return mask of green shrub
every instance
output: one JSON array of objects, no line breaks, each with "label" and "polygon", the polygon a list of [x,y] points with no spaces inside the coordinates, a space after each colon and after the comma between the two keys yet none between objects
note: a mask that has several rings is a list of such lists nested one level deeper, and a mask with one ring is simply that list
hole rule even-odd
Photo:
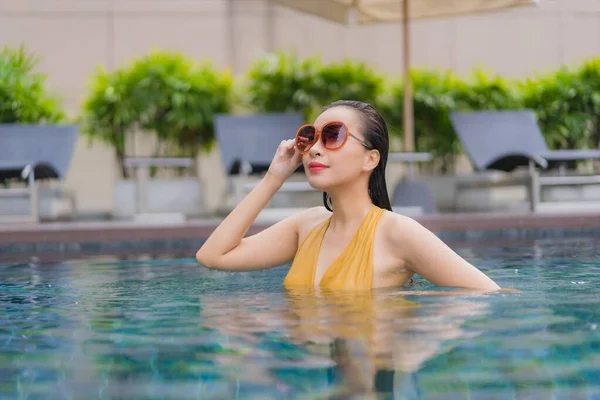
[{"label": "green shrub", "polygon": [[322,106],[341,99],[362,101],[370,103],[377,107],[380,101],[384,85],[384,77],[365,63],[346,59],[339,62],[321,65],[316,71],[315,77],[311,81],[313,86],[311,93],[314,98],[315,107],[312,111],[311,120],[316,118]]},{"label": "green shrub", "polygon": [[129,76],[125,70],[117,70],[113,72],[108,72],[99,67],[91,80],[88,96],[83,103],[83,110],[80,124],[82,133],[89,135],[90,141],[101,141],[113,148],[123,177],[127,177],[127,172],[123,164],[126,153],[126,138],[133,130],[139,117],[139,111],[132,103],[133,97],[131,93],[133,85]]},{"label": "green shrub", "polygon": [[5,45],[0,52],[0,123],[43,124],[41,123],[51,124],[62,123],[65,119],[65,114],[58,98],[51,96],[46,89],[46,83],[47,75],[35,71],[40,59],[26,51],[25,47],[13,48]]},{"label": "green shrub", "polygon": [[[315,118],[322,106],[339,99],[352,99],[370,102],[381,110],[387,122],[391,135],[401,137],[403,133],[403,82],[397,77],[385,77],[365,63],[348,59],[327,63],[316,57],[301,59],[292,53],[276,52],[259,57],[236,82],[240,97],[232,101],[234,93],[232,78],[226,73],[217,73],[207,65],[199,66],[176,53],[154,53],[138,60],[130,66],[111,73],[99,70],[94,79],[90,96],[85,104],[86,125],[91,137],[99,137],[114,146],[118,154],[124,155],[125,134],[137,128],[154,133],[161,143],[174,145],[178,153],[192,155],[200,149],[210,149],[214,139],[212,121],[214,113],[232,112],[233,107],[256,113],[281,112],[301,112],[308,123]],[[435,169],[445,172],[453,170],[456,158],[463,150],[450,122],[450,112],[457,110],[500,110],[529,108],[534,111],[549,146],[556,149],[600,147],[600,59],[592,59],[575,68],[563,68],[545,75],[538,75],[517,81],[503,78],[493,73],[476,69],[469,76],[460,78],[452,72],[427,69],[412,69],[415,140],[416,150],[431,152],[435,155]]]},{"label": "green shrub", "polygon": [[296,55],[282,52],[275,52],[257,58],[248,69],[244,77],[243,90],[245,94],[244,101],[252,112],[264,113],[277,112],[301,112],[307,120],[315,106],[314,79],[321,66],[320,61],[316,58],[309,58],[301,62]]},{"label": "green shrub", "polygon": [[231,99],[232,77],[227,73],[218,72],[208,64],[199,65],[181,54],[168,52],[153,52],[146,57],[136,60],[129,72],[133,85],[133,95],[134,107],[139,110],[139,124],[143,130],[155,133],[160,141],[167,142],[175,145],[180,154],[193,157],[201,150],[210,150],[214,142],[213,116],[218,113],[229,113],[231,109]]},{"label": "green shrub", "polygon": [[349,99],[377,103],[381,94],[384,82],[383,77],[365,63],[346,59],[336,63],[324,63],[319,57],[311,57],[300,61],[296,55],[279,52],[275,52],[264,56],[256,60],[250,67],[245,77],[246,103],[253,112],[285,112],[290,111],[302,113],[307,122],[312,121],[318,114],[321,108],[327,104],[340,99]]},{"label": "green shrub", "polygon": [[549,146],[555,149],[596,148],[600,145],[600,59],[595,59],[587,62],[578,68],[570,68],[564,67],[556,71],[526,79],[521,84],[521,89],[524,95],[526,107],[535,110],[541,128]]},{"label": "green shrub", "polygon": [[92,140],[97,139],[109,144],[115,149],[123,176],[127,175],[122,163],[126,153],[124,138],[136,129],[153,134],[157,137],[159,145],[155,152],[155,156],[172,155],[195,157],[200,150],[209,151],[214,143],[214,135],[213,116],[218,113],[227,113],[231,111],[231,102],[232,78],[228,72],[218,72],[208,64],[198,64],[179,53],[156,51],[144,57],[137,59],[130,65],[112,72],[99,69],[92,78],[89,95],[84,103],[82,124]]},{"label": "green shrub", "polygon": [[523,98],[516,82],[501,77],[491,72],[486,72],[480,69],[475,69],[469,78],[463,80],[457,81],[454,94],[457,110],[500,110],[521,109],[523,106]]},{"label": "green shrub", "polygon": [[524,80],[521,84],[521,89],[524,95],[525,107],[535,111],[541,129],[550,148],[559,149],[566,149],[584,146],[588,142],[589,136],[586,114],[581,105],[581,82],[574,73],[566,68],[558,71]]},{"label": "green shrub", "polygon": [[589,115],[589,124],[591,132],[591,140],[590,147],[595,148],[600,148],[600,57],[586,61],[581,67],[578,73],[578,77],[582,82],[583,89],[581,98],[582,102],[582,109],[586,110]]},{"label": "green shrub", "polygon": [[[452,134],[448,115],[449,111],[455,108],[454,92],[457,80],[451,72],[441,73],[430,70],[420,70],[412,69],[411,74],[413,97],[415,144],[415,151],[432,151],[436,157],[443,157],[452,153],[455,140]],[[403,135],[404,113],[404,86],[401,80],[391,85],[391,95],[388,106],[383,109],[392,134]]]}]

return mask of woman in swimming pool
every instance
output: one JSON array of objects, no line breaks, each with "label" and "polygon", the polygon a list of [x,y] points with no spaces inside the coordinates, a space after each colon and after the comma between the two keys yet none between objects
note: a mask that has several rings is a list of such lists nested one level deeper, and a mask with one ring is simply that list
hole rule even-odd
[{"label": "woman in swimming pool", "polygon": [[[437,285],[491,291],[500,289],[496,283],[453,251],[434,234],[411,218],[392,212],[385,180],[389,141],[386,123],[375,108],[368,104],[356,101],[337,101],[325,107],[313,124],[299,127],[296,138],[281,142],[267,173],[261,181],[219,225],[196,254],[198,262],[208,268],[232,271],[246,271],[271,268],[291,261],[292,265],[284,281],[284,286],[329,289],[369,289],[385,287],[399,287],[408,282],[415,273]],[[244,237],[258,215],[285,181],[296,170],[300,163],[304,164],[309,184],[315,189],[324,192],[324,206],[307,209],[283,220],[254,235]]]}]

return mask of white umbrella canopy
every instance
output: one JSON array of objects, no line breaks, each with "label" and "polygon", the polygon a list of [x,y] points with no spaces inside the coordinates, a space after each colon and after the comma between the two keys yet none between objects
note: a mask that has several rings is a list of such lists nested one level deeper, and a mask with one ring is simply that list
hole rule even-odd
[{"label": "white umbrella canopy", "polygon": [[350,24],[354,23],[363,25],[379,23],[402,22],[404,30],[403,43],[404,66],[403,70],[404,82],[404,151],[414,151],[414,131],[412,97],[412,90],[410,78],[410,35],[409,22],[413,20],[457,16],[462,15],[495,11],[508,8],[537,5],[542,0],[270,0],[274,3],[330,20],[342,24]]},{"label": "white umbrella canopy", "polygon": [[[387,22],[396,22],[404,20],[404,11],[405,5],[403,0],[271,0],[275,3],[325,18],[339,23],[348,24],[355,18],[357,24],[367,24]],[[538,2],[534,0],[409,0],[410,12],[409,19],[413,20],[470,14],[490,11],[521,6],[530,6]]]}]

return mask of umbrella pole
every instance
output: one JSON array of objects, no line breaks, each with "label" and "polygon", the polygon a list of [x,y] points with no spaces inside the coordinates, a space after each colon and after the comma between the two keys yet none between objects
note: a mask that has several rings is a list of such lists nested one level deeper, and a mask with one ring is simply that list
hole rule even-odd
[{"label": "umbrella pole", "polygon": [[404,108],[403,112],[404,118],[404,151],[410,152],[414,150],[414,132],[413,109],[412,83],[410,77],[410,5],[409,7],[410,0],[403,0],[403,71],[404,93]]}]

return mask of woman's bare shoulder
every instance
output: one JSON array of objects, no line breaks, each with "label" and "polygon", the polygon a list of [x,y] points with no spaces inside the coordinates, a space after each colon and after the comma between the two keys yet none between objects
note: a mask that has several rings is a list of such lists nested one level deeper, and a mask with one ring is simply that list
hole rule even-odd
[{"label": "woman's bare shoulder", "polygon": [[385,245],[396,250],[397,252],[401,253],[406,249],[404,245],[417,235],[422,234],[423,232],[428,230],[416,220],[414,218],[391,211],[386,211],[382,216],[379,229],[383,234],[381,235]]},{"label": "woman's bare shoulder", "polygon": [[331,216],[331,212],[322,206],[318,206],[310,208],[301,211],[295,215],[298,225],[298,231],[300,238],[300,242],[313,229],[317,226],[324,222]]},{"label": "woman's bare shoulder", "polygon": [[416,220],[408,216],[407,216],[391,211],[384,212],[380,221],[381,229],[388,236],[391,238],[396,237],[401,234],[416,228],[417,226],[421,226]]}]

